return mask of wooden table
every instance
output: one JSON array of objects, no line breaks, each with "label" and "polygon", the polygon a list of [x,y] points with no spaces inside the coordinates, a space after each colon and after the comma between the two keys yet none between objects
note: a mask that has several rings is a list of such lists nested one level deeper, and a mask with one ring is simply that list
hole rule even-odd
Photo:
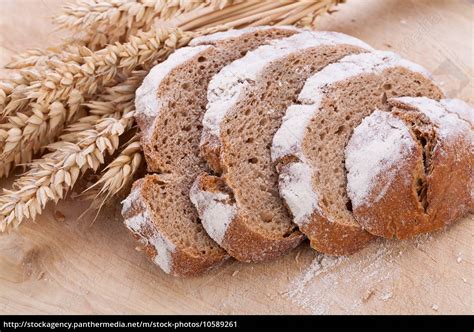
[{"label": "wooden table", "polygon": [[[88,203],[68,200],[57,207],[67,216],[65,222],[55,221],[51,206],[36,223],[25,223],[19,232],[0,235],[0,313],[66,313],[85,314],[92,313],[173,314],[178,313],[211,314],[293,314],[302,313],[325,314],[333,313],[410,314],[473,314],[474,283],[473,258],[473,216],[469,217],[443,232],[404,242],[379,241],[350,258],[334,259],[316,254],[305,244],[279,260],[264,264],[246,264],[230,261],[218,270],[200,278],[178,279],[165,275],[145,257],[122,224],[119,212],[112,210],[104,211],[97,221],[91,224],[91,218],[77,219]],[[347,4],[341,5],[338,12],[320,19],[320,28],[348,33],[360,38],[377,48],[397,51],[409,59],[420,63],[433,72],[450,97],[460,97],[473,104],[474,36],[474,8],[472,1],[455,1],[349,0]],[[50,15],[59,12],[61,0],[0,0],[0,63],[4,64],[11,55],[28,47],[42,47],[55,44],[61,33],[51,33]]]}]

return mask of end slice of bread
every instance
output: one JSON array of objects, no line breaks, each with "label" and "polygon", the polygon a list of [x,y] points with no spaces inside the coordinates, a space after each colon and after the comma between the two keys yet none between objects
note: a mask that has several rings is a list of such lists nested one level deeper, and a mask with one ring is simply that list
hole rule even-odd
[{"label": "end slice of bread", "polygon": [[355,219],[369,232],[378,236],[403,239],[439,229],[452,223],[473,210],[474,202],[471,191],[473,187],[474,144],[473,123],[461,115],[473,115],[474,110],[456,100],[445,100],[437,101],[426,98],[401,97],[389,100],[391,113],[377,111],[368,117],[355,129],[346,149],[346,165],[348,172],[348,193],[351,200]]},{"label": "end slice of bread", "polygon": [[423,68],[404,59],[391,52],[374,52],[348,56],[337,62],[328,66],[308,79],[298,99],[298,103],[288,108],[282,125],[274,137],[272,148],[272,159],[278,163],[280,193],[290,209],[301,231],[309,237],[312,247],[319,251],[333,255],[346,255],[351,254],[367,245],[374,238],[358,224],[352,214],[352,207],[346,191],[346,175],[344,151],[353,129],[359,125],[363,118],[371,114],[374,110],[386,108],[387,97],[424,95],[437,99],[442,98],[442,93]]},{"label": "end slice of bread", "polygon": [[[213,170],[222,174],[220,180],[211,175],[200,175],[190,196],[197,208],[205,228],[211,236],[236,259],[247,262],[255,262],[274,259],[286,253],[300,243],[304,238],[295,225],[278,193],[278,176],[270,157],[270,149],[273,135],[279,126],[287,106],[293,102],[308,76],[347,55],[371,50],[370,46],[355,38],[340,33],[307,31],[284,39],[276,40],[253,51],[222,69],[211,81],[208,91],[208,106],[203,122],[204,127],[201,145],[204,156]],[[216,208],[215,194],[232,196],[230,207],[234,212],[230,220],[221,220],[209,212]]]},{"label": "end slice of bread", "polygon": [[[173,275],[186,277],[199,275],[220,264],[229,256],[211,239],[207,236],[195,213],[194,208],[187,198],[187,191],[182,189],[186,186],[186,179],[169,175],[148,175],[134,183],[131,193],[123,203],[122,215],[124,216],[126,226],[145,247],[147,253],[158,266],[165,272]],[[181,199],[176,199],[177,193],[181,194]]]},{"label": "end slice of bread", "polygon": [[[149,171],[157,173],[138,182],[129,198],[125,201],[123,213],[128,227],[143,240],[147,243],[157,263],[166,272],[181,276],[197,275],[220,263],[227,255],[204,231],[194,207],[189,199],[189,191],[196,175],[203,171],[207,170],[205,162],[199,157],[199,143],[202,127],[201,123],[207,101],[206,94],[209,81],[224,65],[242,56],[248,51],[272,40],[295,34],[298,30],[290,27],[259,27],[240,30],[234,30],[194,39],[189,47],[179,49],[164,62],[153,68],[137,91],[136,102],[136,118],[141,130],[141,142]],[[133,206],[130,202],[138,199],[142,203],[135,208],[129,210],[125,205]]]}]

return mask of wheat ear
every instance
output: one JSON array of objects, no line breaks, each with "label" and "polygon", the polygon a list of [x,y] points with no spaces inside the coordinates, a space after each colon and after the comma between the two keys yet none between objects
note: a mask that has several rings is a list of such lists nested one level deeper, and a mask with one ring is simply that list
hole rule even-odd
[{"label": "wheat ear", "polygon": [[[106,155],[112,155],[119,147],[119,137],[133,125],[133,114],[134,108],[133,101],[135,88],[142,80],[145,72],[134,72],[126,81],[113,87],[108,88],[105,94],[98,99],[110,103],[111,98],[116,98],[115,107],[106,107],[99,101],[89,106],[95,109],[92,116],[83,118],[66,129],[66,133],[60,137],[59,141],[49,145],[48,149],[52,152],[46,154],[41,158],[33,161],[29,166],[29,170],[13,183],[12,190],[4,189],[4,193],[0,197],[0,230],[4,231],[8,226],[17,226],[25,219],[30,218],[34,219],[36,215],[41,213],[47,202],[61,200],[74,185],[80,174],[88,170],[97,171],[100,165],[104,164]],[[121,102],[126,99],[129,102]]]},{"label": "wheat ear", "polygon": [[87,45],[90,47],[97,47],[116,42],[124,42],[129,36],[134,35],[139,31],[149,31],[153,26],[154,20],[158,18],[166,20],[179,15],[190,12],[198,8],[209,7],[216,9],[221,8],[233,2],[229,0],[139,0],[84,0],[66,5],[63,9],[63,14],[54,18],[54,22],[61,28],[77,31],[85,32],[88,36],[89,41]]},{"label": "wheat ear", "polygon": [[125,146],[118,156],[106,166],[98,181],[94,184],[86,189],[87,192],[92,192],[88,195],[95,203],[94,207],[99,211],[109,198],[116,195],[123,189],[128,187],[132,183],[134,176],[141,166],[143,161],[142,152],[139,140],[139,135],[135,134],[125,145]]},{"label": "wheat ear", "polygon": [[[29,112],[19,113],[14,109],[9,111],[12,115],[7,116],[4,123],[0,124],[0,176],[7,175],[12,168],[16,165],[29,162],[33,154],[38,152],[40,148],[52,142],[60,132],[64,125],[72,122],[76,113],[86,99],[110,85],[116,84],[116,78],[122,74],[128,76],[132,70],[139,68],[148,68],[157,61],[161,61],[177,48],[187,44],[192,37],[192,33],[184,33],[180,30],[175,28],[168,29],[158,29],[132,37],[130,42],[122,44],[117,43],[97,52],[89,51],[90,55],[84,57],[84,64],[80,65],[75,62],[50,61],[49,66],[55,68],[42,73],[42,81],[33,82],[27,87],[18,92],[15,88],[10,96],[11,100],[19,100],[26,99],[30,101],[30,107]],[[4,107],[9,108],[10,102]]]}]

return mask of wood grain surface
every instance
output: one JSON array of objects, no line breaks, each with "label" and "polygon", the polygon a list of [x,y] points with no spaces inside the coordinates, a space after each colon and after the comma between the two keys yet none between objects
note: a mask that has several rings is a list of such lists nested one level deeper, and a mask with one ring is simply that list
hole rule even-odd
[{"label": "wood grain surface", "polygon": [[[265,264],[245,264],[232,261],[203,277],[191,279],[176,279],[163,273],[148,260],[124,227],[117,209],[111,208],[103,212],[94,223],[90,217],[78,218],[89,203],[70,198],[56,208],[66,216],[64,221],[55,220],[52,206],[34,223],[24,223],[18,232],[0,235],[0,313],[11,314],[29,313],[80,314],[259,314],[332,314],[336,313],[357,314],[474,314],[473,217],[468,217],[445,231],[403,242],[378,241],[365,250],[347,258],[335,259],[316,254],[306,243],[281,259]],[[473,104],[474,38],[474,8],[472,1],[349,0],[338,8],[338,12],[320,19],[319,28],[349,33],[364,40],[376,48],[397,51],[407,58],[423,65],[432,72],[450,97],[459,97]],[[61,0],[0,0],[0,64],[5,64],[12,55],[27,48],[56,45],[65,32],[54,32],[49,17],[61,11]],[[2,70],[0,76],[8,75],[8,71]]]}]

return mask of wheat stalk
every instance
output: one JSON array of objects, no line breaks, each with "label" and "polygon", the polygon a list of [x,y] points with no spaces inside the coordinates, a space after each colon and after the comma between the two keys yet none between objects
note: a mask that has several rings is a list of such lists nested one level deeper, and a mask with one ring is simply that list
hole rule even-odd
[{"label": "wheat stalk", "polygon": [[63,14],[54,18],[54,22],[61,28],[84,32],[89,36],[88,47],[99,47],[111,43],[125,41],[129,36],[134,35],[139,31],[147,31],[151,29],[155,19],[159,18],[164,19],[169,19],[178,15],[190,12],[198,8],[209,7],[213,9],[221,8],[233,2],[229,0],[144,0],[84,0],[65,6]]},{"label": "wheat stalk", "polygon": [[[46,154],[41,158],[33,161],[29,166],[29,170],[13,183],[13,190],[4,190],[4,194],[0,198],[0,230],[4,231],[8,226],[17,226],[25,219],[30,218],[34,219],[36,215],[41,213],[47,202],[61,200],[74,185],[80,175],[89,170],[97,171],[100,165],[104,164],[106,154],[112,155],[119,148],[119,137],[133,125],[133,117],[134,108],[133,101],[135,88],[142,80],[145,72],[134,72],[129,79],[122,83],[108,89],[99,99],[110,104],[110,100],[115,100],[114,107],[107,107],[100,101],[89,104],[92,109],[92,115],[81,119],[66,129],[66,134],[62,135],[59,141],[49,145],[48,149],[52,152]],[[134,163],[138,163],[137,156]],[[135,168],[130,170],[136,172]]]},{"label": "wheat stalk", "polygon": [[[156,61],[162,60],[178,47],[187,44],[192,37],[192,33],[184,33],[177,28],[159,29],[131,38],[130,42],[121,44],[117,43],[95,53],[82,46],[82,51],[90,54],[83,58],[84,64],[80,65],[74,61],[63,62],[59,60],[49,60],[50,69],[41,73],[42,80],[35,81],[21,91],[13,90],[9,100],[29,100],[30,108],[29,113],[19,113],[11,109],[7,112],[17,114],[6,116],[5,123],[0,124],[0,176],[8,175],[9,171],[18,164],[28,163],[34,154],[38,152],[40,148],[52,142],[60,132],[64,125],[72,122],[82,103],[88,98],[109,85],[117,84],[115,80],[121,74],[128,76],[132,70],[139,68],[148,68]],[[11,102],[4,106],[6,110],[11,106]]]}]

